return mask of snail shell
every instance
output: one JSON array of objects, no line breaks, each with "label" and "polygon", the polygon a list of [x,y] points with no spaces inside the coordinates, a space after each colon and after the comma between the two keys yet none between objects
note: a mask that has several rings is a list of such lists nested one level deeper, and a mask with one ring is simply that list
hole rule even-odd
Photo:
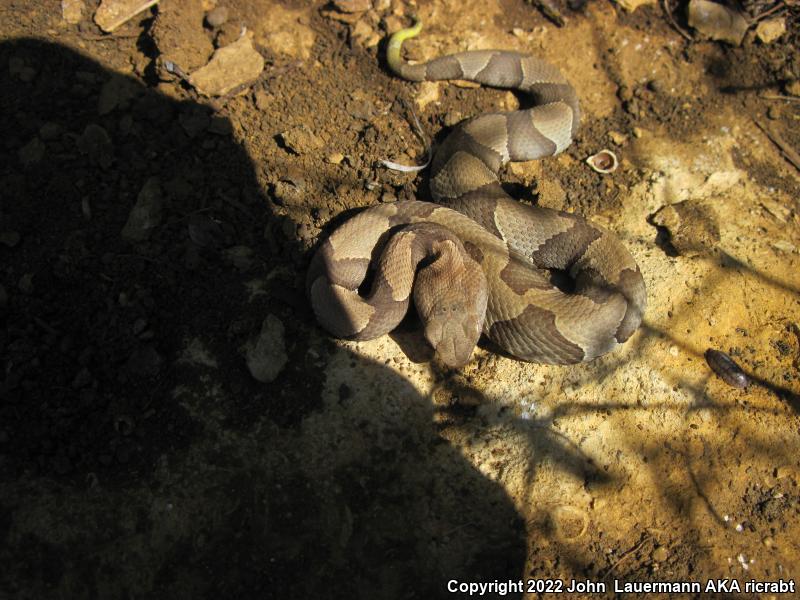
[{"label": "snail shell", "polygon": [[616,156],[611,150],[604,149],[599,152],[587,158],[586,161],[592,169],[599,173],[606,174],[614,172],[618,166],[618,160]]}]

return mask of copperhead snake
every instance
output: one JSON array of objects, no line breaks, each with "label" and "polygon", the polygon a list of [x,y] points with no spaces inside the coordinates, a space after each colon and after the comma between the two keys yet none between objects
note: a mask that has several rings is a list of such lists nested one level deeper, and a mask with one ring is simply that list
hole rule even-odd
[{"label": "copperhead snake", "polygon": [[[533,98],[532,109],[486,114],[459,123],[436,151],[431,167],[430,190],[437,203],[402,201],[370,207],[338,227],[320,246],[313,257],[307,276],[307,292],[319,323],[334,336],[356,340],[372,339],[392,331],[406,315],[412,293],[429,342],[440,360],[451,368],[467,363],[482,332],[513,357],[538,363],[569,364],[594,359],[627,340],[639,326],[647,303],[644,279],[634,259],[615,235],[577,215],[519,203],[504,192],[497,173],[508,161],[525,161],[558,154],[570,144],[580,119],[576,91],[554,66],[530,56],[508,51],[468,51],[442,57],[420,64],[409,64],[401,58],[402,41],[419,34],[421,23],[394,34],[388,42],[387,61],[394,74],[411,81],[460,79],[521,92]],[[372,264],[375,276],[368,295],[358,293]],[[552,273],[567,273],[571,285],[555,285]]]}]

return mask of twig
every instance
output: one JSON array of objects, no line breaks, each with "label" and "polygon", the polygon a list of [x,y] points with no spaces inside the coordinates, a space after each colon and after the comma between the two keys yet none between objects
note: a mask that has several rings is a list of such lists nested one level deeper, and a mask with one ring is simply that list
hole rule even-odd
[{"label": "twig", "polygon": [[787,8],[787,5],[782,1],[771,8],[763,12],[750,20],[750,24],[752,25],[757,23],[771,15],[783,9]]},{"label": "twig", "polygon": [[680,27],[674,18],[671,10],[669,7],[669,0],[662,0],[662,7],[666,14],[670,23],[677,32],[689,42],[693,42],[694,41],[690,34]]},{"label": "twig", "polygon": [[624,553],[611,565],[605,570],[604,576],[606,576],[619,566],[623,562],[644,546],[645,543],[653,539],[651,535],[648,532],[639,542],[630,549]]},{"label": "twig", "polygon": [[786,160],[788,160],[796,169],[800,170],[800,154],[795,150],[791,146],[780,134],[775,127],[769,124],[765,124],[755,119],[753,119],[758,128],[767,136],[780,151]]},{"label": "twig", "polygon": [[544,15],[546,17],[559,27],[563,27],[565,24],[565,20],[555,4],[552,0],[529,0],[531,4],[535,5]]},{"label": "twig", "polygon": [[800,97],[796,97],[781,95],[773,95],[763,94],[758,96],[759,98],[771,100],[781,100],[795,102],[800,102]]}]

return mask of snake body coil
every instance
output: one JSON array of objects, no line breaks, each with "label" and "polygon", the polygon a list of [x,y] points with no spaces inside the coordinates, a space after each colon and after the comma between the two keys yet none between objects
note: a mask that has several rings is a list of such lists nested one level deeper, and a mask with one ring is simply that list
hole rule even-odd
[{"label": "snake body coil", "polygon": [[[468,360],[481,331],[510,354],[524,360],[560,365],[594,359],[628,339],[640,324],[646,305],[645,284],[636,262],[615,235],[577,215],[518,203],[504,192],[496,174],[508,161],[525,161],[557,154],[569,145],[580,121],[576,92],[556,68],[532,56],[506,51],[475,51],[453,54],[412,66],[401,59],[402,41],[419,33],[420,24],[392,35],[387,48],[387,63],[396,74],[411,81],[457,79],[475,81],[488,86],[514,89],[530,96],[536,104],[530,109],[480,115],[457,125],[438,150],[431,165],[431,192],[437,203],[401,202],[370,207],[340,227],[321,245],[312,262],[306,285],[318,321],[334,335],[365,340],[387,333],[398,324],[408,306],[415,279],[423,286],[413,292],[418,311],[426,324],[426,336],[444,363],[458,367]],[[372,263],[378,263],[371,295],[364,297],[357,293]],[[551,271],[565,272],[573,287],[566,292],[552,283]]]}]

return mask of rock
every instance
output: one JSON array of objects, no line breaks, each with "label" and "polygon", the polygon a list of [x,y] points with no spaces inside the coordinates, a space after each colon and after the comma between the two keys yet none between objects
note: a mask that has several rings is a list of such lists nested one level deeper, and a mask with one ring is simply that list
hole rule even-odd
[{"label": "rock", "polygon": [[786,31],[786,23],[784,18],[775,18],[759,22],[756,28],[756,36],[762,43],[767,44],[774,42],[782,36]]},{"label": "rock", "polygon": [[736,46],[740,45],[748,28],[748,22],[740,12],[708,0],[690,0],[688,7],[688,24],[706,38],[723,41]]},{"label": "rock", "polygon": [[104,128],[91,122],[85,129],[82,135],[77,140],[77,146],[81,153],[88,155],[91,161],[105,169],[111,166],[113,161],[114,149],[112,142],[108,134]]},{"label": "rock", "polygon": [[633,12],[638,8],[645,5],[654,5],[658,3],[658,0],[616,0],[617,4],[625,10],[629,12]]},{"label": "rock", "polygon": [[217,7],[208,12],[205,19],[207,24],[211,27],[214,28],[220,27],[222,25],[228,20],[228,9],[223,6],[221,7]]},{"label": "rock", "polygon": [[137,14],[158,3],[158,0],[102,0],[94,15],[94,21],[102,30],[108,33],[113,31],[133,17]]},{"label": "rock", "polygon": [[20,234],[18,232],[11,230],[8,230],[0,232],[0,243],[10,248],[14,247],[20,242],[21,238]]},{"label": "rock", "polygon": [[246,272],[254,265],[253,251],[251,248],[243,245],[237,245],[226,249],[223,252],[224,257],[236,267],[241,272]]},{"label": "rock", "polygon": [[77,373],[73,380],[71,385],[75,389],[80,389],[87,386],[91,384],[93,380],[93,378],[89,370],[84,367]]},{"label": "rock", "polygon": [[278,139],[292,152],[299,155],[315,151],[323,146],[324,142],[304,125],[300,125],[279,134]]},{"label": "rock", "polygon": [[653,552],[651,557],[654,562],[662,563],[666,561],[668,557],[668,553],[667,548],[663,546],[658,546]]},{"label": "rock", "polygon": [[719,243],[720,239],[718,220],[716,213],[710,206],[692,201],[685,201],[665,206],[654,214],[651,222],[666,229],[669,235],[669,241],[676,251],[683,256],[692,257],[707,253]]},{"label": "rock", "polygon": [[372,9],[372,4],[371,0],[333,0],[332,3],[340,12],[350,13],[363,12]]},{"label": "rock", "polygon": [[189,82],[202,94],[209,96],[222,96],[257,79],[264,67],[264,60],[261,56],[253,47],[251,39],[248,35],[244,35],[237,41],[216,51],[207,65],[194,72],[189,78]]},{"label": "rock", "polygon": [[380,34],[373,29],[365,20],[358,20],[353,26],[351,32],[352,37],[365,48],[370,48],[376,46],[380,42],[381,38]]},{"label": "rock", "polygon": [[181,112],[178,119],[181,126],[188,136],[192,139],[207,129],[211,121],[209,116],[201,107],[193,107]]},{"label": "rock", "polygon": [[800,96],[800,80],[794,80],[786,84],[785,89],[787,93],[793,96]]},{"label": "rock", "polygon": [[344,159],[344,154],[337,152],[329,154],[326,158],[327,162],[331,164],[337,165],[341,163]]},{"label": "rock", "polygon": [[46,147],[43,141],[38,136],[33,138],[18,151],[18,157],[21,164],[25,167],[34,165],[40,162],[45,153]]},{"label": "rock", "polygon": [[18,289],[25,294],[32,294],[34,290],[33,279],[33,273],[24,273],[18,281]]},{"label": "rock", "polygon": [[160,224],[162,218],[163,198],[159,179],[151,176],[145,183],[138,195],[137,200],[130,212],[126,223],[121,233],[126,240],[133,242],[138,242],[147,239],[154,228]]},{"label": "rock", "polygon": [[266,383],[274,381],[283,369],[288,359],[285,348],[285,342],[284,338],[285,332],[282,322],[273,315],[268,315],[264,321],[258,337],[248,343],[245,350],[247,366],[252,376],[259,381]]},{"label": "rock", "polygon": [[69,24],[74,25],[81,21],[84,7],[84,3],[83,0],[62,0],[61,3],[62,17],[65,22]]},{"label": "rock", "polygon": [[47,141],[52,141],[57,139],[61,136],[63,129],[59,124],[51,122],[46,122],[41,125],[39,132],[39,136],[42,140]]},{"label": "rock", "polygon": [[125,365],[125,371],[128,376],[139,377],[143,378],[157,375],[163,362],[163,358],[151,344],[143,344],[135,348],[129,357]]},{"label": "rock", "polygon": [[141,87],[128,78],[120,75],[114,75],[103,84],[98,101],[98,114],[102,116],[108,114],[118,108],[123,110],[127,109],[131,101],[138,96]]}]

